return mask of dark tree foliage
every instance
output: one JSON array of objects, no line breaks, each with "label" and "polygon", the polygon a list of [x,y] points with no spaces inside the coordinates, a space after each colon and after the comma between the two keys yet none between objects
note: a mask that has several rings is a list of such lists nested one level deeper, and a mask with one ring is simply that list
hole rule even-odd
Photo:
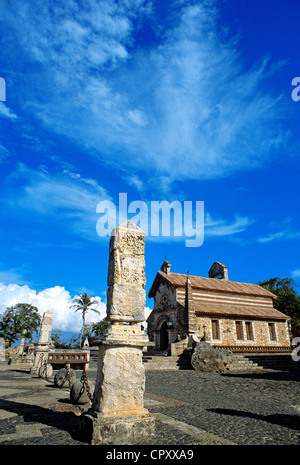
[{"label": "dark tree foliage", "polygon": [[97,336],[102,336],[105,330],[109,325],[109,323],[105,318],[99,321],[100,322],[94,323],[92,325],[92,332]]},{"label": "dark tree foliage", "polygon": [[14,342],[19,339],[21,335],[27,338],[32,339],[34,331],[37,331],[41,323],[41,317],[38,312],[38,308],[30,304],[24,303],[19,303],[13,306],[8,307],[4,314],[0,318],[0,337],[2,337],[9,342],[10,346]]},{"label": "dark tree foliage", "polygon": [[274,307],[281,312],[291,317],[292,331],[294,337],[300,336],[300,297],[297,293],[295,289],[299,285],[291,278],[280,278],[276,277],[259,283],[258,284],[276,295],[278,297],[274,301]]}]

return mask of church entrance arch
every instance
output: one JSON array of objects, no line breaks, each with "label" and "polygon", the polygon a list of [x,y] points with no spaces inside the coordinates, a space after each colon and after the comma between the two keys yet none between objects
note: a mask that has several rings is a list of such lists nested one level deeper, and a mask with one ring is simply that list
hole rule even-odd
[{"label": "church entrance arch", "polygon": [[161,326],[160,329],[160,350],[165,350],[167,349],[169,344],[169,340],[167,328],[167,323],[168,322],[164,321]]}]

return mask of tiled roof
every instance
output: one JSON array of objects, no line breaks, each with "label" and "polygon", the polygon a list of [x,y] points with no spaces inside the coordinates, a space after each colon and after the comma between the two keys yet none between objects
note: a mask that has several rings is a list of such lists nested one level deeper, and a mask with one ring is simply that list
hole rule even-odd
[{"label": "tiled roof", "polygon": [[[208,278],[190,275],[189,277],[190,279],[192,288],[196,289],[200,289],[217,292],[249,295],[273,298],[277,298],[274,294],[258,285],[254,284],[230,281],[218,279]],[[183,274],[175,273],[166,274],[161,271],[158,271],[158,275],[169,282],[176,287],[185,287],[186,283],[187,275]]]},{"label": "tiled roof", "polygon": [[240,317],[252,319],[254,318],[271,320],[278,319],[286,320],[288,317],[279,311],[269,306],[263,306],[237,305],[206,302],[194,301],[194,305],[195,313],[199,315],[205,316],[206,315],[210,317],[214,316],[233,317],[239,318]]}]

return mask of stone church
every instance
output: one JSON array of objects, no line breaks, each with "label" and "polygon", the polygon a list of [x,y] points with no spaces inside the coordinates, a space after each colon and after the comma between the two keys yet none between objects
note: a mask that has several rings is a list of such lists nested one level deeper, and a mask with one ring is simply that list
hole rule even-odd
[{"label": "stone church", "polygon": [[160,271],[158,271],[148,294],[149,298],[154,298],[154,308],[147,320],[149,340],[154,342],[155,351],[168,351],[173,355],[178,355],[194,341],[204,340],[217,348],[227,348],[236,352],[282,352],[290,350],[291,344],[290,317],[275,309],[273,303],[277,296],[258,285],[232,281],[228,280],[228,270],[226,266],[218,262],[214,262],[208,273],[208,277],[189,276],[188,274],[171,273],[171,262],[164,261]]}]

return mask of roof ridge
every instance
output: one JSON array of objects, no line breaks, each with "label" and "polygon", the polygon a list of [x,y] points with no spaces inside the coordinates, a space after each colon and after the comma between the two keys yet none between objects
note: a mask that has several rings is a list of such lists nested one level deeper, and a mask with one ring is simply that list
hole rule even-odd
[{"label": "roof ridge", "polygon": [[[272,298],[276,299],[278,297],[276,295],[262,287],[257,284],[251,283],[247,283],[235,281],[211,278],[207,277],[203,277],[195,275],[189,275],[191,282],[192,288],[204,289],[227,292],[228,293],[235,293],[249,295],[258,295]],[[187,274],[178,273],[172,272],[167,274],[159,270],[158,273],[160,276],[168,281],[172,284],[177,287],[184,287],[186,282],[186,278]],[[197,286],[197,280],[205,280],[201,282],[203,283],[205,282],[211,285],[202,287],[199,281]]]},{"label": "roof ridge", "polygon": [[[196,277],[194,278],[206,279],[212,281],[223,282],[227,282],[240,284],[244,284],[256,286],[261,287],[256,283],[252,283],[237,281],[220,279],[212,278],[204,276],[193,275],[189,274],[190,279],[191,278]],[[188,274],[171,272],[170,275],[174,274],[184,276],[188,276],[186,275]],[[166,274],[162,272],[164,275]]]}]

